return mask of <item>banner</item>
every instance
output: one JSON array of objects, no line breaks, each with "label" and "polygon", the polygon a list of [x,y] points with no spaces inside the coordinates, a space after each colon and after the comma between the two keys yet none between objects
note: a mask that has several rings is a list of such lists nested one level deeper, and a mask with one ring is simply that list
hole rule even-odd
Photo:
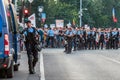
[{"label": "banner", "polygon": [[34,26],[32,27],[36,27],[36,20],[35,13],[33,14],[29,17],[27,18],[32,22],[30,23]]},{"label": "banner", "polygon": [[50,24],[50,28],[52,29],[55,28],[55,24]]},{"label": "banner", "polygon": [[56,20],[56,27],[64,27],[64,20]]},{"label": "banner", "polygon": [[41,13],[41,17],[43,24],[45,22],[46,18],[46,13]]}]

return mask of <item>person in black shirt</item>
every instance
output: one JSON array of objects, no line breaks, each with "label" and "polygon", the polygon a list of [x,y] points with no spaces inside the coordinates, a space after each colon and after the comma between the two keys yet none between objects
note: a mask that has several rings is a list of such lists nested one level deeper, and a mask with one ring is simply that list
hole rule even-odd
[{"label": "person in black shirt", "polygon": [[26,22],[27,28],[26,28],[22,31],[22,35],[23,33],[25,36],[25,41],[26,39],[25,43],[27,52],[28,59],[29,71],[30,74],[34,74],[35,72],[34,67],[35,69],[35,66],[38,60],[38,52],[35,47],[36,43],[37,45],[38,36],[39,38],[38,34],[38,30],[37,32],[36,28],[32,27],[31,22],[32,21],[28,21]]}]

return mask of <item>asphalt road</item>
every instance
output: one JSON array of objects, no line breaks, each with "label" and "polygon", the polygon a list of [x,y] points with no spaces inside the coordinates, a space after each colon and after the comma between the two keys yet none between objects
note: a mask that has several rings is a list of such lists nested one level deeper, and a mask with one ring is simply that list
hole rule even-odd
[{"label": "asphalt road", "polygon": [[40,59],[36,67],[36,74],[32,75],[29,75],[27,61],[27,56],[25,52],[22,53],[22,56],[20,68],[18,72],[15,72],[15,74],[14,78],[10,79],[0,79],[1,80],[120,80],[120,49],[116,50],[83,50],[72,52],[72,54],[66,54],[62,51],[64,51],[64,49],[43,49],[40,55]]},{"label": "asphalt road", "polygon": [[40,80],[40,66],[39,62],[40,64],[39,60],[35,68],[36,70],[36,74],[30,75],[28,69],[27,56],[26,52],[22,52],[21,55],[22,53],[21,61],[21,65],[19,67],[19,71],[16,71],[13,78],[9,79],[6,78],[4,79],[1,78],[0,80]]},{"label": "asphalt road", "polygon": [[84,50],[80,51],[72,52],[72,54],[65,54],[63,51],[63,49],[45,49],[43,52],[44,69],[44,73],[45,79],[43,80],[120,80],[120,49],[118,50]]}]

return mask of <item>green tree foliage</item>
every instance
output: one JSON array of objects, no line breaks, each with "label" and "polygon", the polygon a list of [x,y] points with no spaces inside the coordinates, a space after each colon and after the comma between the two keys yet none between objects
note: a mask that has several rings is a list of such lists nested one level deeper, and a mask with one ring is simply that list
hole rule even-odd
[{"label": "green tree foliage", "polygon": [[[83,12],[82,21],[83,25],[85,24],[89,24],[90,26],[101,27],[108,27],[112,26],[115,27],[119,27],[120,25],[120,20],[119,22],[120,15],[119,17],[120,11],[120,0],[82,0],[83,2],[83,6],[82,4],[83,9],[86,8],[87,8],[86,12],[84,9]],[[66,24],[70,21],[72,22],[73,19],[75,19],[76,24],[80,25],[79,24],[79,14],[78,14],[80,6],[80,0],[57,0],[57,2],[56,2],[53,0],[34,0],[34,2],[32,4],[32,12],[38,13],[37,8],[38,6],[43,5],[44,7],[44,12],[46,12],[47,16],[47,18],[46,23],[48,24],[55,23],[55,19],[64,19],[64,20]],[[118,20],[118,22],[116,23],[113,22],[112,17],[112,10],[113,6],[115,8],[116,16]]]}]

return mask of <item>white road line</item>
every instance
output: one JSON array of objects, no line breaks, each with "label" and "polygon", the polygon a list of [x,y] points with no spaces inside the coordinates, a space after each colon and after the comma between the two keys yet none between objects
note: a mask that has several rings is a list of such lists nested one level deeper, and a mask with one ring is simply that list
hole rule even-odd
[{"label": "white road line", "polygon": [[102,57],[103,57],[108,60],[114,62],[118,64],[120,64],[120,61],[107,57],[102,55]]},{"label": "white road line", "polygon": [[41,80],[45,80],[45,79],[44,66],[43,57],[43,53],[40,53],[40,74]]}]

